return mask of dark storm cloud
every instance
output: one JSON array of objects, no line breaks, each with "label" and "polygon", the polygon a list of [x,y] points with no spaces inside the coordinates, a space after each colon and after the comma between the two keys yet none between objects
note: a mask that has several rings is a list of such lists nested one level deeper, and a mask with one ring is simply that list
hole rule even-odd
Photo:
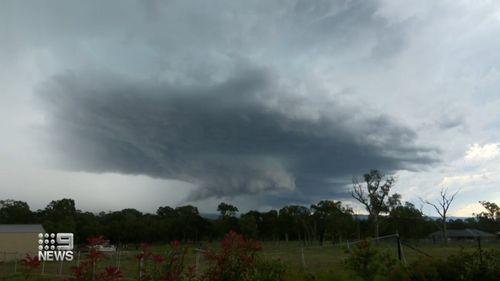
[{"label": "dark storm cloud", "polygon": [[61,75],[46,83],[40,95],[46,111],[52,143],[68,169],[95,172],[115,172],[127,174],[141,174],[159,178],[184,180],[199,187],[190,198],[199,199],[214,196],[229,196],[243,194],[254,194],[276,190],[293,190],[311,195],[343,193],[341,186],[332,180],[364,172],[371,167],[389,171],[408,169],[435,161],[436,151],[414,145],[416,133],[383,115],[373,114],[360,106],[340,106],[333,95],[317,103],[314,92],[304,98],[294,94],[294,89],[274,82],[278,77],[269,70],[242,68],[223,80],[198,83],[169,83],[150,80],[136,81],[124,76],[79,73]]},{"label": "dark storm cloud", "polygon": [[466,123],[464,119],[464,116],[456,114],[445,114],[438,120],[437,121],[437,125],[438,125],[440,129],[445,130],[453,129],[454,128],[466,126]]}]

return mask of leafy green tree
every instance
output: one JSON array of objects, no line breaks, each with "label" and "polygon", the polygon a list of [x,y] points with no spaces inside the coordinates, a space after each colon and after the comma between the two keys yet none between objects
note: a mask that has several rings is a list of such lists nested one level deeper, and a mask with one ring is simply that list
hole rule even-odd
[{"label": "leafy green tree", "polygon": [[135,209],[130,208],[104,214],[101,219],[104,227],[104,232],[105,237],[111,240],[116,243],[122,244],[123,243],[140,243],[143,237],[143,226],[145,225],[143,219],[143,214],[139,211]]},{"label": "leafy green tree", "polygon": [[76,216],[77,212],[75,207],[75,203],[73,199],[68,199],[64,199],[51,201],[41,213],[44,227],[46,231],[51,232],[76,232]]},{"label": "leafy green tree", "polygon": [[176,215],[176,219],[175,226],[179,230],[180,234],[179,238],[183,240],[192,240],[197,241],[201,236],[206,228],[206,221],[201,217],[199,213],[198,208],[190,205],[186,205],[175,208]]},{"label": "leafy green tree", "polygon": [[497,204],[493,202],[483,201],[479,201],[479,203],[488,211],[477,214],[477,217],[481,218],[485,218],[494,221],[500,221],[500,208]]},{"label": "leafy green tree", "polygon": [[294,218],[292,213],[291,212],[289,207],[288,206],[280,209],[278,213],[278,223],[280,231],[280,234],[284,236],[286,242],[288,242],[290,237],[295,230],[294,229]]},{"label": "leafy green tree", "polygon": [[317,228],[317,233],[319,237],[319,242],[321,246],[325,238],[325,234],[329,234],[329,235],[332,240],[337,236],[340,240],[344,235],[346,230],[352,230],[353,223],[352,216],[352,210],[349,208],[343,207],[341,201],[336,201],[324,200],[315,205],[311,205],[312,216],[315,220]]},{"label": "leafy green tree", "polygon": [[241,215],[240,219],[239,220],[240,229],[243,235],[248,238],[257,238],[259,231],[259,227],[258,222],[260,218],[260,213],[259,213],[255,211],[251,211],[249,212]]},{"label": "leafy green tree", "polygon": [[176,212],[173,208],[168,206],[163,206],[165,207],[160,207],[158,208],[156,213],[160,218],[164,218],[171,219],[175,218],[176,214]]},{"label": "leafy green tree", "polygon": [[397,231],[402,237],[409,238],[417,238],[421,237],[425,234],[427,222],[422,212],[418,209],[410,202],[405,202],[404,205],[400,205],[395,207],[391,209],[388,219],[390,223],[393,227],[393,231]]},{"label": "leafy green tree", "polygon": [[478,228],[479,228],[485,231],[492,232],[497,232],[500,227],[500,207],[496,203],[487,201],[478,201],[486,210],[476,215]]},{"label": "leafy green tree", "polygon": [[298,240],[304,240],[304,244],[307,239],[306,235],[309,224],[308,219],[310,215],[310,211],[308,207],[297,205],[290,205],[283,207],[280,211],[280,217],[284,217],[278,221],[280,226],[281,230],[283,230],[281,227],[286,223],[287,235],[293,233]]},{"label": "leafy green tree", "polygon": [[388,197],[388,205],[389,211],[398,207],[402,206],[401,199],[402,196],[400,194],[396,193],[395,193]]},{"label": "leafy green tree", "polygon": [[[397,195],[390,196],[389,193],[396,182],[396,178],[393,176],[386,176],[377,170],[370,170],[369,173],[363,175],[364,186],[355,176],[352,181],[353,186],[352,193],[352,197],[361,203],[369,213],[369,217],[373,222],[375,227],[374,232],[375,237],[379,237],[379,218],[380,214],[389,212],[391,204],[395,204],[394,199],[399,197]],[[392,201],[388,199],[392,197]]]},{"label": "leafy green tree", "polygon": [[157,223],[156,228],[161,241],[171,241],[175,239],[176,235],[174,229],[176,229],[177,217],[177,213],[173,208],[168,206],[158,208],[156,213],[157,217]]},{"label": "leafy green tree", "polygon": [[264,239],[269,239],[276,240],[279,238],[278,219],[278,212],[275,210],[270,210],[270,211],[262,213],[262,223],[261,234]]},{"label": "leafy green tree", "polygon": [[143,237],[145,223],[143,213],[133,208],[122,209],[121,214],[122,224],[121,228],[123,232],[123,236],[126,241],[132,242],[137,244],[144,242],[149,242],[147,238],[147,240],[142,239]]},{"label": "leafy green tree", "polygon": [[7,199],[9,200],[0,200],[0,223],[5,224],[10,224],[31,223],[34,221],[34,216],[30,209],[28,204],[26,202]]},{"label": "leafy green tree", "polygon": [[218,213],[219,211],[222,217],[232,217],[236,216],[237,212],[238,212],[238,208],[232,205],[222,202],[218,205],[217,209]]},{"label": "leafy green tree", "polygon": [[238,211],[238,207],[222,202],[218,205],[217,210],[220,214],[219,219],[215,222],[217,231],[219,237],[224,237],[225,234],[231,231],[239,232],[240,225],[236,215]]},{"label": "leafy green tree", "polygon": [[76,227],[76,238],[79,243],[84,243],[87,237],[103,235],[104,229],[102,225],[99,217],[94,214],[90,212],[83,212],[78,209],[75,217]]},{"label": "leafy green tree", "polygon": [[115,212],[111,212],[105,213],[103,212],[99,214],[99,219],[103,226],[103,234],[106,238],[111,240],[113,243],[124,244],[128,243],[126,235],[125,230],[123,226],[125,220],[122,212],[118,211],[113,211]]}]

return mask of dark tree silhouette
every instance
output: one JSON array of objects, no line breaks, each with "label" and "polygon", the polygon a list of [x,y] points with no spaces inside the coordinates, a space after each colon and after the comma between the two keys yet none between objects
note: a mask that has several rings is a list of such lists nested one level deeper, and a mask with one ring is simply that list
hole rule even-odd
[{"label": "dark tree silhouette", "polygon": [[488,211],[486,212],[482,212],[476,215],[480,218],[483,218],[494,221],[499,221],[500,219],[500,208],[496,203],[487,201],[479,201],[479,203]]},{"label": "dark tree silhouette", "polygon": [[217,209],[223,217],[234,217],[239,210],[238,209],[238,208],[232,205],[222,202],[218,205]]},{"label": "dark tree silhouette", "polygon": [[453,194],[450,197],[447,193],[448,190],[445,188],[441,188],[440,193],[440,197],[436,203],[431,202],[427,200],[423,200],[421,199],[424,203],[429,205],[433,207],[439,215],[441,220],[441,226],[442,236],[445,244],[448,240],[447,227],[447,215],[449,208],[451,205],[455,197],[458,193],[458,191],[457,191]]},{"label": "dark tree silhouette", "polygon": [[21,223],[29,223],[33,222],[34,218],[29,206],[26,202],[7,199],[9,200],[0,200],[0,223],[4,224]]},{"label": "dark tree silhouette", "polygon": [[[379,236],[379,214],[388,212],[391,204],[395,204],[392,199],[389,203],[389,192],[396,182],[396,178],[392,176],[386,176],[377,170],[369,170],[371,171],[363,176],[364,184],[360,183],[358,179],[355,176],[352,181],[353,186],[352,193],[353,198],[363,204],[368,212],[375,226],[374,234],[375,238]],[[399,195],[394,195],[390,198],[399,198]]]}]

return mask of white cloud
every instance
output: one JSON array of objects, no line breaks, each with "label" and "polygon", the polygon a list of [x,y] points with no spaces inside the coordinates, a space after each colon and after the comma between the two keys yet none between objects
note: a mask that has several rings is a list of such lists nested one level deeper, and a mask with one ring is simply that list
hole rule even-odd
[{"label": "white cloud", "polygon": [[443,179],[439,185],[439,186],[444,187],[452,186],[457,187],[461,187],[467,185],[475,185],[486,182],[490,179],[489,178],[487,174],[470,174],[468,175],[446,176]]},{"label": "white cloud", "polygon": [[497,157],[500,153],[500,143],[493,143],[489,144],[485,144],[483,145],[475,144],[471,145],[467,151],[465,157],[465,159],[472,160],[476,160],[491,159]]},{"label": "white cloud", "polygon": [[474,215],[482,212],[485,211],[481,204],[479,203],[470,203],[459,209],[451,212],[450,213],[451,216],[466,217],[470,217]]}]

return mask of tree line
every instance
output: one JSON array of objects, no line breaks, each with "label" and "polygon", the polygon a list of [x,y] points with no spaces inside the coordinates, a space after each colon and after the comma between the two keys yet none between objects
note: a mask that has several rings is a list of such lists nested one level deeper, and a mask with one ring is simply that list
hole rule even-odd
[{"label": "tree line", "polygon": [[[371,236],[371,222],[364,217],[356,216],[350,208],[337,201],[324,200],[310,206],[290,205],[277,210],[262,212],[254,210],[239,214],[237,207],[223,202],[218,205],[219,216],[215,218],[204,217],[195,206],[187,205],[174,208],[167,206],[159,207],[155,214],[145,213],[129,208],[118,211],[94,213],[76,209],[74,199],[62,199],[52,201],[43,209],[32,212],[26,202],[13,200],[0,200],[0,224],[11,224],[41,223],[47,232],[73,232],[78,239],[96,235],[103,235],[114,243],[164,242],[174,240],[214,240],[222,238],[224,234],[232,230],[251,238],[277,241],[300,240],[308,244],[314,241],[340,241]],[[434,222],[426,218],[410,202],[395,208],[382,221],[382,233],[394,233],[398,228],[402,235],[416,238],[436,229]]]},{"label": "tree line", "polygon": [[135,209],[127,208],[119,211],[94,213],[78,210],[73,199],[63,199],[51,201],[44,209],[32,211],[26,202],[14,200],[0,200],[0,224],[11,224],[41,223],[47,232],[73,232],[80,243],[88,236],[103,235],[113,243],[122,244],[149,242],[165,242],[175,240],[193,241],[221,239],[226,233],[232,230],[242,234],[248,238],[277,241],[299,240],[306,244],[344,241],[389,234],[399,233],[401,237],[409,239],[425,238],[430,233],[443,229],[443,225],[451,229],[475,228],[495,233],[500,227],[500,209],[495,203],[481,201],[486,211],[479,214],[474,218],[450,220],[446,218],[434,219],[426,216],[412,202],[402,202],[399,194],[390,194],[390,189],[395,181],[394,177],[386,177],[376,170],[370,170],[361,181],[353,179],[352,196],[362,203],[368,212],[368,216],[356,215],[351,208],[340,201],[324,200],[310,206],[290,205],[278,209],[262,212],[253,210],[240,214],[237,207],[223,202],[217,206],[218,216],[214,218],[203,216],[195,206],[189,205],[176,207],[160,206],[154,214],[141,212]]}]

